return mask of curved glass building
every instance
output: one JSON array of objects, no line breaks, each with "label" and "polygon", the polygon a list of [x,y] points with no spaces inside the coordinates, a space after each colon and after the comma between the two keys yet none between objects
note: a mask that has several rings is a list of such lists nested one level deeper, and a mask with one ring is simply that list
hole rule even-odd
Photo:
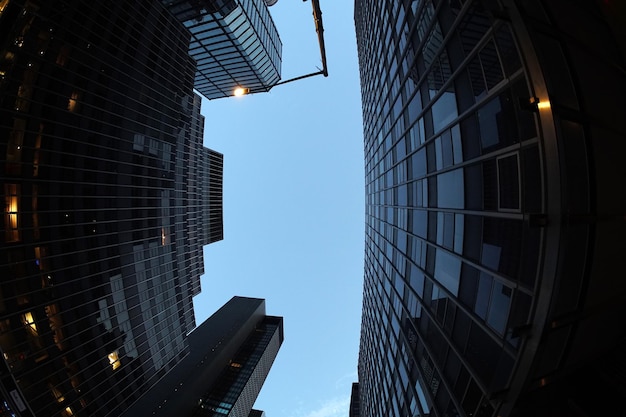
[{"label": "curved glass building", "polygon": [[600,415],[624,410],[625,379],[624,333],[626,320],[625,240],[626,168],[623,159],[626,149],[626,86],[624,6],[608,1],[471,0],[355,1],[355,17],[362,93],[366,187],[366,241],[364,294],[359,366],[360,416],[443,416]]}]

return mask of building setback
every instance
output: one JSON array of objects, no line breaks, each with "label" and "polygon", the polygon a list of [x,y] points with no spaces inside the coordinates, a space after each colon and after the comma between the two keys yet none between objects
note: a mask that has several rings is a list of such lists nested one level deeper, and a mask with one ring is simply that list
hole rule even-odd
[{"label": "building setback", "polygon": [[129,409],[122,417],[140,415],[172,416],[171,415],[212,417],[256,415],[251,411],[263,412],[251,409],[267,376],[284,338],[282,317],[266,316],[265,311],[265,300],[242,297],[234,297],[192,332],[189,336],[189,354],[158,384]]},{"label": "building setback", "polygon": [[366,252],[359,368],[360,417],[405,416],[476,416],[623,415],[626,374],[623,351],[626,301],[625,261],[626,165],[622,160],[626,150],[625,45],[623,7],[613,2],[512,0],[492,1],[468,0],[379,1],[355,0],[355,18],[362,92],[366,186]]},{"label": "building setback", "polygon": [[117,416],[167,373],[189,352],[186,336],[195,326],[192,297],[200,292],[200,276],[203,272],[202,246],[222,239],[222,155],[201,146],[204,120],[200,113],[200,98],[193,94],[195,63],[188,53],[191,33],[158,2],[18,1],[0,1],[0,171],[4,211],[0,219],[0,347],[3,357],[0,361],[0,414],[24,416]]}]

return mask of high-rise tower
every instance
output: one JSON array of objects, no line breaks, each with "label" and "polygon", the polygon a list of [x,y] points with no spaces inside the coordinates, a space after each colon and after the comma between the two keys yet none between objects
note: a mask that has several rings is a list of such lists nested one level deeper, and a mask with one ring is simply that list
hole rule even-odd
[{"label": "high-rise tower", "polygon": [[508,0],[497,1],[461,0],[390,1],[356,0],[355,17],[362,91],[366,185],[366,242],[364,296],[359,366],[360,413],[362,417],[435,415],[440,416],[593,415],[622,413],[625,382],[623,349],[626,297],[624,265],[626,196],[623,192],[626,170],[622,159],[626,149],[625,82],[624,8],[615,2]]},{"label": "high-rise tower", "polygon": [[234,297],[192,332],[189,336],[189,354],[161,381],[128,410],[122,417],[141,415],[167,416],[176,415],[183,417],[224,417],[251,416],[262,412],[251,409],[276,357],[284,338],[282,317],[267,316],[265,310],[265,300],[242,297]]},{"label": "high-rise tower", "polygon": [[222,155],[202,147],[203,118],[200,114],[200,98],[193,95],[195,63],[188,53],[191,33],[159,2],[134,1],[112,2],[11,0],[0,2],[0,173],[4,205],[0,236],[0,337],[1,411],[20,416],[117,416],[185,356],[188,334],[195,326],[192,297],[200,291],[199,277],[203,270],[201,246],[222,239]]}]

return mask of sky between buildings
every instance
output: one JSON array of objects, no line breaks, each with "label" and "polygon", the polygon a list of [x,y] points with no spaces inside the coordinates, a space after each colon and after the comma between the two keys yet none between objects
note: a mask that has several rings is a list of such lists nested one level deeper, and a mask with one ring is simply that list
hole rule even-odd
[{"label": "sky between buildings", "polygon": [[[285,341],[254,407],[266,411],[267,417],[347,417],[351,382],[356,380],[362,294],[364,239],[364,180],[361,107],[352,0],[321,0],[329,77],[318,76],[277,87],[268,93],[202,102],[205,118],[204,145],[224,154],[224,241],[204,247],[205,274],[202,278],[202,293],[194,299],[197,324],[201,323],[234,295],[266,298],[267,314],[284,316]],[[317,71],[321,61],[310,1],[281,0],[270,9],[283,43],[282,79],[286,79]]]}]

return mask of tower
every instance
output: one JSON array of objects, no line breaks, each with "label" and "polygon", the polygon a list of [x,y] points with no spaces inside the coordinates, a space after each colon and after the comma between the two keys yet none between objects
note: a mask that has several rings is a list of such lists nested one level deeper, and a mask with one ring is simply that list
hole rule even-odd
[{"label": "tower", "polygon": [[158,2],[89,2],[77,1],[13,1],[0,3],[0,169],[4,206],[1,229],[0,266],[0,339],[2,380],[0,408],[20,416],[116,416],[176,365],[187,349],[186,335],[195,327],[192,297],[200,291],[199,277],[203,270],[201,246],[222,239],[222,155],[202,147],[203,118],[200,114],[200,98],[193,95],[194,60],[188,55],[190,33]]},{"label": "tower", "polygon": [[616,115],[624,112],[624,62],[623,9],[605,2],[474,1],[355,1],[355,18],[362,90],[366,184],[366,245],[363,311],[359,366],[360,409],[362,417],[419,415],[462,416],[552,415],[556,413],[591,415],[624,409],[620,402],[626,379],[612,364],[624,363],[620,351],[624,339],[625,285],[609,271],[623,271],[625,196],[614,191],[624,187],[624,120]]},{"label": "tower", "polygon": [[214,417],[254,415],[253,405],[267,376],[284,338],[282,317],[269,316],[265,315],[265,300],[242,297],[234,297],[192,332],[189,336],[189,352],[185,357],[170,373],[128,410],[123,416],[145,415],[164,416],[172,415]]}]

